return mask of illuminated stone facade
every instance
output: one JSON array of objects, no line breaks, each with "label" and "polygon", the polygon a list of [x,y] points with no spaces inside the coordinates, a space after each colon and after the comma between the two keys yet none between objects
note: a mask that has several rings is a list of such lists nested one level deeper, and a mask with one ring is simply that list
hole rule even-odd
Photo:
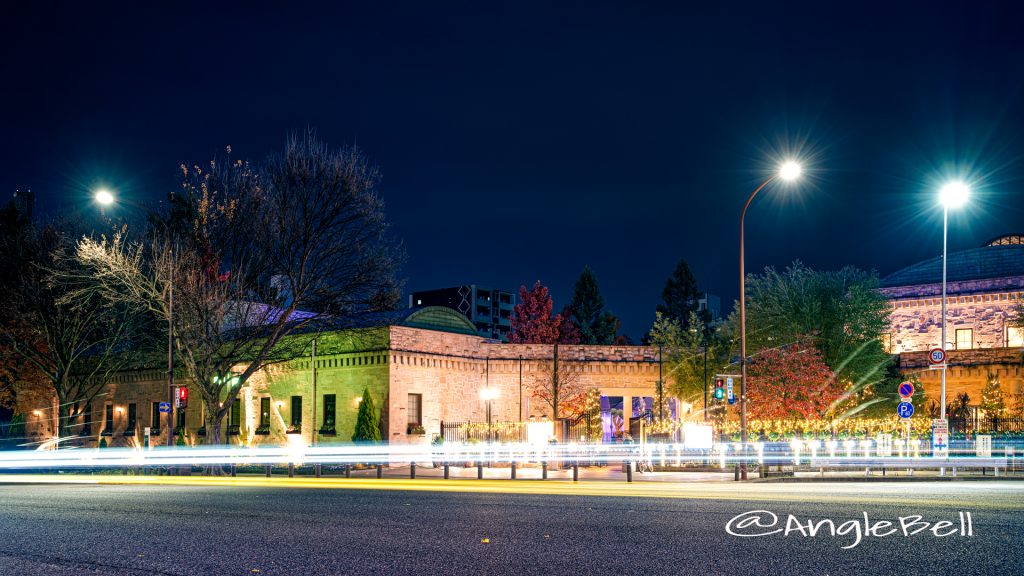
[{"label": "illuminated stone facade", "polygon": [[[315,428],[317,444],[351,441],[363,388],[370,391],[380,415],[382,437],[393,443],[425,442],[440,431],[441,422],[484,422],[486,406],[479,391],[489,387],[499,394],[491,403],[493,421],[519,421],[551,415],[551,408],[530,396],[530,384],[550,372],[554,346],[498,343],[476,336],[474,326],[450,309],[409,310],[388,326],[360,331],[356,338],[344,330],[319,336],[320,351],[316,358],[316,391],[314,396],[312,358],[308,357],[271,367],[253,376],[239,394],[237,418],[225,418],[221,436],[230,444],[251,445],[313,444]],[[94,445],[103,437],[112,446],[142,445],[144,427],[156,428],[151,405],[167,399],[166,374],[160,370],[119,374],[93,403],[90,426],[76,426],[74,433],[82,435],[79,445]],[[658,374],[657,350],[648,347],[559,345],[559,360],[574,370],[580,386],[599,389],[604,396],[622,397],[628,407],[633,397],[653,398]],[[203,442],[203,409],[198,390],[191,389],[184,428],[189,443]],[[28,417],[27,428],[30,436],[41,440],[52,436],[52,409]],[[325,422],[327,397],[334,396],[334,427]],[[133,403],[137,414],[135,430],[128,428],[127,412]],[[166,436],[167,415],[158,418],[161,431]],[[152,445],[163,445],[164,436],[151,438]],[[424,434],[411,433],[415,424],[423,426]],[[107,426],[106,410],[112,410],[112,426]]]},{"label": "illuminated stone facade", "polygon": [[[975,406],[981,398],[981,389],[991,375],[999,378],[1004,395],[1019,393],[1024,385],[1024,347],[1024,331],[1015,325],[1016,310],[1024,300],[1024,244],[1012,241],[1020,236],[1008,236],[996,239],[979,248],[949,254],[947,269],[947,311],[946,348],[949,352],[947,379],[947,402],[961,392],[967,392]],[[886,344],[893,353],[900,355],[900,367],[904,372],[917,374],[930,398],[937,401],[940,396],[941,370],[928,370],[927,351],[941,346],[942,316],[942,262],[940,257],[910,266],[883,279],[881,291],[889,298],[891,308],[891,331],[886,338]]]}]

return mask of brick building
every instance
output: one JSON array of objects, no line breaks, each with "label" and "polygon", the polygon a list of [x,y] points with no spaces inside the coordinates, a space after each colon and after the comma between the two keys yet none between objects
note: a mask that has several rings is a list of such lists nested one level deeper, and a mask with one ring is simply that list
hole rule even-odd
[{"label": "brick building", "polygon": [[[1024,330],[1014,324],[1016,309],[1024,300],[1024,235],[1010,235],[997,238],[981,247],[948,254],[947,268],[947,341],[945,345],[949,355],[947,377],[947,402],[964,391],[970,395],[972,405],[978,405],[982,388],[990,377],[998,377],[1005,396],[1021,392],[1024,387]],[[942,259],[938,257],[912,265],[883,278],[881,290],[888,298],[892,307],[891,328],[885,343],[891,352],[898,354],[902,372],[918,374],[929,397],[937,401],[940,396],[941,371],[928,369],[928,351],[941,345]]]},{"label": "brick building", "polygon": [[[394,311],[375,327],[324,333],[318,336],[317,356],[301,358],[263,370],[247,382],[223,424],[222,437],[235,445],[290,444],[310,445],[316,436],[316,444],[351,441],[363,388],[370,391],[380,415],[382,438],[395,443],[425,442],[440,431],[441,422],[484,422],[486,405],[479,392],[487,387],[498,392],[491,404],[493,421],[523,421],[551,416],[551,407],[530,396],[531,384],[550,377],[554,346],[502,343],[479,336],[475,325],[454,310],[438,306]],[[600,389],[604,411],[602,421],[605,437],[612,435],[611,410],[624,407],[624,424],[652,409],[659,370],[657,349],[639,346],[559,345],[558,355],[562,368],[570,371],[581,387]],[[72,443],[91,447],[104,437],[111,446],[143,445],[143,428],[150,427],[152,445],[164,444],[168,415],[159,413],[158,406],[167,396],[165,372],[157,368],[121,374],[108,383],[73,432],[82,438]],[[205,433],[203,408],[198,390],[192,389],[188,409],[174,416],[191,442],[200,442]],[[55,426],[52,408],[27,416],[28,434],[41,441],[52,437]],[[676,414],[676,400],[665,398],[672,414]]]}]

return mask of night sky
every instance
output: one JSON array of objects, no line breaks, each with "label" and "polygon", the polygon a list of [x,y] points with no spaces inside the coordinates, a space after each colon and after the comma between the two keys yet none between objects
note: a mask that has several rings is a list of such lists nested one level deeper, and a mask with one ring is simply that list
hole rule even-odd
[{"label": "night sky", "polygon": [[885,274],[941,252],[942,216],[935,194],[941,180],[959,174],[973,185],[972,203],[950,217],[950,249],[972,248],[999,234],[1024,231],[1024,37],[1018,3],[834,3],[714,2],[692,7],[644,2],[542,3],[441,2],[316,4],[204,3],[10,3],[0,8],[3,60],[0,192],[4,200],[18,187],[35,190],[43,212],[90,212],[89,190],[104,184],[132,202],[153,202],[175,187],[180,162],[204,162],[230,144],[236,155],[256,160],[281,147],[287,134],[312,127],[330,144],[358,144],[384,173],[381,189],[394,230],[410,256],[403,272],[410,290],[476,283],[513,289],[540,279],[552,288],[557,308],[568,302],[573,281],[585,264],[595,269],[609,308],[622,318],[625,332],[637,339],[649,327],[665,279],[679,258],[688,260],[703,287],[731,302],[738,294],[738,219],[745,198],[783,156],[804,160],[809,177],[796,185],[766,189],[748,213],[748,270],[800,260],[819,269],[851,264]]}]

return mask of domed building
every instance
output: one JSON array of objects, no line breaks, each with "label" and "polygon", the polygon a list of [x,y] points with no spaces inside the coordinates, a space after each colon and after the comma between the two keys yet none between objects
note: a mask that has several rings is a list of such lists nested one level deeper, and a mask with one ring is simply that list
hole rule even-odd
[{"label": "domed building", "polygon": [[[1012,406],[1011,396],[1024,390],[1024,329],[1016,321],[1020,306],[1024,303],[1024,235],[1017,234],[998,237],[977,248],[949,253],[947,268],[947,324],[945,348],[948,352],[947,387],[947,403],[964,391],[969,395],[973,407],[980,402],[982,388],[990,378],[998,378],[1008,407]],[[929,370],[928,352],[941,346],[942,316],[942,257],[938,256],[902,269],[884,278],[881,283],[881,292],[887,296],[892,307],[891,332],[885,340],[890,352],[899,355],[901,371],[918,375],[930,399],[937,401],[940,397],[941,370]]]}]

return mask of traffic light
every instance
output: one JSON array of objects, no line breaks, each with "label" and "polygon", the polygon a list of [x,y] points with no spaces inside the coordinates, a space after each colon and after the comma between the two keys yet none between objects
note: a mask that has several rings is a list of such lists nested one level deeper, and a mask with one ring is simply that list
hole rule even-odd
[{"label": "traffic light", "polygon": [[715,382],[714,399],[720,400],[724,399],[725,395],[725,382],[724,378],[715,378]]},{"label": "traffic light", "polygon": [[175,401],[176,399],[176,407],[181,408],[186,408],[188,401],[188,390],[186,386],[176,387]]}]

